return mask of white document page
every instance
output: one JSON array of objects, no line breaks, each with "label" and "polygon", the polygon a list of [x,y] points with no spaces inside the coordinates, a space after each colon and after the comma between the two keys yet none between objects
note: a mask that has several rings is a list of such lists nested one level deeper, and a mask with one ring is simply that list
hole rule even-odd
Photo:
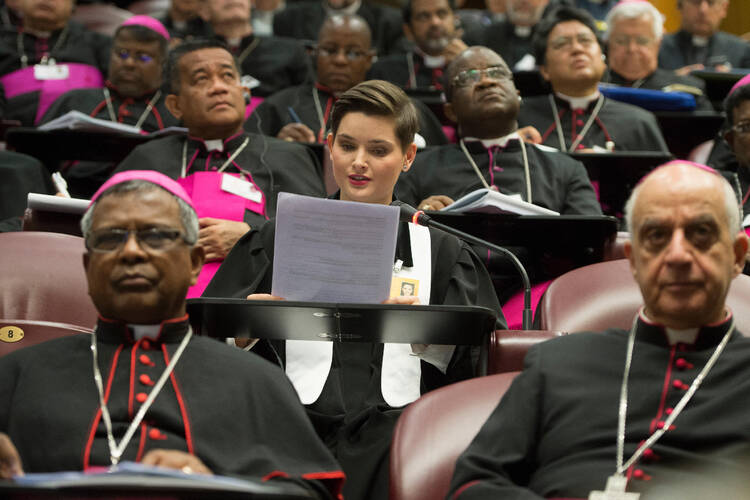
[{"label": "white document page", "polygon": [[304,301],[360,303],[379,303],[388,298],[393,267],[399,218],[399,207],[325,199],[280,192],[277,205],[272,294],[289,300]]}]

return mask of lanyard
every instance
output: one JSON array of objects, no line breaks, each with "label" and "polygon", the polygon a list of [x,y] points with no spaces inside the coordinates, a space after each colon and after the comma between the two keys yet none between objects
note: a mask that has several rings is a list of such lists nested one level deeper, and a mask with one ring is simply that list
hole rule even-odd
[{"label": "lanyard", "polygon": [[[223,172],[234,160],[245,148],[249,144],[250,137],[246,137],[244,141],[226,161],[218,170],[218,174],[219,173]],[[184,144],[183,143],[182,157],[181,178],[186,177],[187,169],[187,144],[188,140],[186,137]]]},{"label": "lanyard", "polygon": [[312,94],[318,118],[320,125],[318,136],[318,142],[324,142],[322,137],[325,132],[326,122],[326,118],[323,113],[318,93],[318,90],[314,85],[312,89]]},{"label": "lanyard", "polygon": [[[50,64],[54,66],[55,62],[54,58],[49,57],[63,45],[68,35],[69,26],[66,25],[52,49],[42,57],[40,64]],[[23,44],[23,32],[19,30],[17,36],[17,50],[21,63],[22,68],[26,68],[28,65],[28,57],[25,52]]]},{"label": "lanyard", "polygon": [[[141,126],[161,95],[161,90],[157,90],[153,97],[148,103],[146,108],[137,121],[134,126],[140,130]],[[114,109],[110,92],[108,88],[104,87],[103,92],[111,122],[118,122]]]},{"label": "lanyard", "polygon": [[406,88],[411,88],[416,89],[417,87],[416,74],[413,59],[413,53],[406,53],[407,64],[409,73],[409,80],[408,84]]},{"label": "lanyard", "polygon": [[192,336],[192,327],[189,327],[188,331],[179,345],[168,365],[154,386],[148,397],[132,420],[119,444],[117,444],[113,436],[111,418],[104,397],[102,376],[98,364],[98,354],[96,336],[96,330],[91,335],[91,347],[93,363],[94,380],[98,390],[101,413],[106,429],[111,462],[113,466],[118,464],[122,455],[133,435],[143,419],[147,411],[161,390],[167,379],[170,375]]},{"label": "lanyard", "polygon": [[697,377],[664,422],[664,426],[653,433],[633,454],[627,462],[623,463],[627,404],[628,379],[632,361],[632,356],[634,347],[635,333],[638,317],[636,316],[630,329],[619,405],[617,440],[617,468],[615,476],[623,476],[624,472],[638,460],[646,449],[650,448],[668,429],[690,400],[712,368],[725,347],[734,330],[734,318],[731,319],[730,327]]},{"label": "lanyard", "polygon": [[561,151],[566,151],[569,153],[573,153],[584,138],[593,124],[599,113],[604,103],[604,98],[601,94],[597,101],[597,103],[591,115],[578,136],[578,138],[571,144],[570,148],[566,149],[565,141],[562,129],[562,125],[560,120],[559,113],[555,100],[552,94],[548,94],[548,97],[551,104]]},{"label": "lanyard", "polygon": [[[527,195],[527,202],[532,204],[532,197],[530,173],[528,158],[525,144],[520,138],[519,140],[521,146],[524,168],[524,172]],[[459,142],[461,148],[464,154],[482,183],[486,189],[491,189],[466,147],[462,138]]]}]

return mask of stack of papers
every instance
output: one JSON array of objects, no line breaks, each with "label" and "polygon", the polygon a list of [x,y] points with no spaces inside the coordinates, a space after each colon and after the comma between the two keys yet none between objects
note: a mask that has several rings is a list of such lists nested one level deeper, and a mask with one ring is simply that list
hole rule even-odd
[{"label": "stack of papers", "polygon": [[105,131],[141,135],[141,129],[130,125],[94,118],[78,111],[71,111],[49,122],[38,127],[38,130],[54,130],[65,129],[95,131]]},{"label": "stack of papers", "polygon": [[547,209],[543,207],[526,202],[515,196],[506,195],[494,190],[483,188],[474,191],[462,197],[450,205],[442,209],[443,211],[454,212],[470,212],[493,213],[500,213],[522,215],[560,215],[558,212]]}]

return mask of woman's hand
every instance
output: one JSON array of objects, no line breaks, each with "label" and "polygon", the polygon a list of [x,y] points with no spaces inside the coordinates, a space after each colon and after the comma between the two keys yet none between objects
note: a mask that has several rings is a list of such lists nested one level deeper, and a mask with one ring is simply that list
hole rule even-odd
[{"label": "woman's hand", "polygon": [[418,210],[439,210],[453,203],[454,201],[453,199],[447,196],[443,195],[433,195],[421,201],[418,205]]},{"label": "woman's hand", "polygon": [[382,304],[387,304],[408,305],[420,305],[419,296],[395,296],[389,298],[382,302]]}]

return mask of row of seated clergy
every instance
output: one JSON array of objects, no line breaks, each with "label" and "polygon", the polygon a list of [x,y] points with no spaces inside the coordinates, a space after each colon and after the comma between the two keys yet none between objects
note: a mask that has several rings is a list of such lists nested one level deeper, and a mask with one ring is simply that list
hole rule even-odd
[{"label": "row of seated clergy", "polygon": [[[252,350],[283,365],[297,390],[319,435],[334,453],[347,476],[344,492],[346,498],[369,499],[386,499],[388,486],[388,453],[392,430],[404,406],[426,391],[470,376],[473,372],[472,352],[467,346],[420,346],[360,343],[260,342]],[[416,111],[403,90],[387,82],[365,81],[343,93],[334,107],[329,142],[334,175],[340,190],[340,200],[382,204],[392,204],[396,179],[412,165],[416,151],[413,139],[417,126]],[[497,313],[499,329],[506,326],[488,272],[467,244],[441,231],[423,228],[404,222],[399,225],[392,279],[415,281],[419,304],[479,305],[490,308]],[[203,296],[244,298],[251,294],[267,294],[272,292],[275,232],[275,223],[270,222],[247,233],[234,247],[205,291]],[[416,297],[394,297],[385,303],[414,303]]]},{"label": "row of seated clergy", "polygon": [[[333,105],[340,94],[364,80],[374,58],[370,29],[364,19],[357,15],[343,14],[328,17],[321,28],[315,53],[316,82],[289,88],[276,93],[257,106],[244,125],[246,130],[289,140],[312,143],[321,143],[325,141],[328,131],[331,112]],[[420,100],[412,100],[418,111],[420,124],[419,133],[428,145],[446,144],[447,140],[439,122],[432,112]]]}]

